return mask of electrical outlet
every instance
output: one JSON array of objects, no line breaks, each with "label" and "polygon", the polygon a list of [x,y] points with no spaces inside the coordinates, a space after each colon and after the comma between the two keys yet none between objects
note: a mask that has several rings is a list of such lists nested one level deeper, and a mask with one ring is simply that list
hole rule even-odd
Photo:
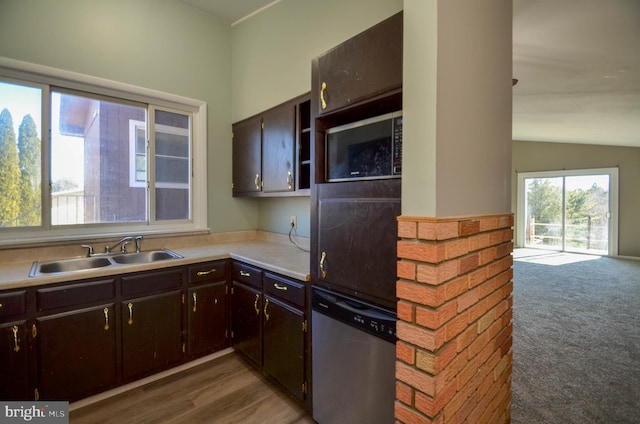
[{"label": "electrical outlet", "polygon": [[297,217],[295,216],[291,216],[290,221],[290,227],[292,228],[296,228],[297,226]]}]

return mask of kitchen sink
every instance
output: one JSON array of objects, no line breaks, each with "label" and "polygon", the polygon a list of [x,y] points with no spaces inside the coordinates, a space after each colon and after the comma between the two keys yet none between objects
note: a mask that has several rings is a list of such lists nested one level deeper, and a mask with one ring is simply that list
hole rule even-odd
[{"label": "kitchen sink", "polygon": [[111,257],[112,260],[118,264],[134,264],[147,263],[170,259],[182,258],[182,256],[169,250],[154,250],[152,251],[147,251],[132,253],[117,254]]},{"label": "kitchen sink", "polygon": [[36,261],[32,266],[30,276],[35,276],[41,274],[45,274],[69,272],[100,268],[112,265],[111,261],[106,257],[87,257],[83,258],[77,258],[42,262]]},{"label": "kitchen sink", "polygon": [[166,249],[146,251],[131,253],[122,253],[76,258],[63,259],[43,262],[39,261],[35,261],[32,266],[29,275],[30,277],[34,277],[58,273],[68,273],[101,268],[109,266],[140,264],[150,263],[165,260],[182,258],[182,256],[176,253]]}]

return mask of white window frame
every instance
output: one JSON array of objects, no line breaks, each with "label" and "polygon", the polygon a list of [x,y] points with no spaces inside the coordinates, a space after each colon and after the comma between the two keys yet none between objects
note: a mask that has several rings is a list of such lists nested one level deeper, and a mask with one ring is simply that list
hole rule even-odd
[{"label": "white window frame", "polygon": [[525,243],[526,214],[525,205],[525,196],[526,192],[525,181],[531,178],[546,178],[576,176],[601,175],[609,175],[609,227],[608,256],[618,256],[618,219],[619,197],[619,169],[617,168],[601,168],[551,171],[530,172],[518,173],[517,184],[516,227],[516,247],[524,247]]},{"label": "white window frame", "polygon": [[[43,118],[41,140],[43,164],[42,187],[42,201],[44,225],[40,227],[0,228],[0,246],[25,245],[36,243],[115,237],[134,233],[143,234],[205,233],[209,231],[207,219],[207,104],[203,101],[184,97],[132,85],[36,64],[0,57],[0,77],[36,86],[43,85]],[[154,214],[150,210],[151,220],[143,223],[90,224],[50,227],[50,196],[48,171],[49,147],[50,141],[49,134],[49,86],[53,86],[140,102],[164,109],[171,109],[191,113],[191,191],[190,195],[191,220],[176,220],[156,221]]]}]

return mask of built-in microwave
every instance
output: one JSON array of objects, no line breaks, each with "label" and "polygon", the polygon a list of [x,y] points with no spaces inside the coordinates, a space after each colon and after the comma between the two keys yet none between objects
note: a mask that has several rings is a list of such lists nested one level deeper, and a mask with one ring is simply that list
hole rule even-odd
[{"label": "built-in microwave", "polygon": [[402,111],[398,111],[328,129],[325,134],[325,161],[326,181],[330,182],[373,179],[397,178],[401,176],[402,166],[402,128],[403,124]]}]

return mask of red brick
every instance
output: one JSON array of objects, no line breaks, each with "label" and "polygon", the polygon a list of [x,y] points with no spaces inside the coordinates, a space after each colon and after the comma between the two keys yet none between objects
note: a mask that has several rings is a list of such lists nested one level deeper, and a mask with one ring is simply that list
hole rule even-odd
[{"label": "red brick", "polygon": [[462,258],[458,260],[459,267],[458,268],[458,273],[461,275],[470,272],[475,269],[479,266],[479,257],[478,253],[473,253]]},{"label": "red brick", "polygon": [[424,243],[401,240],[397,242],[397,256],[402,259],[415,260],[430,263],[438,263],[443,261],[445,256],[445,250],[443,245],[428,243]]},{"label": "red brick", "polygon": [[397,360],[399,360],[411,365],[415,364],[415,348],[408,344],[401,341],[397,341],[396,346],[396,356]]},{"label": "red brick", "polygon": [[470,326],[462,332],[456,339],[457,352],[461,352],[461,351],[469,346],[477,337],[477,330],[474,326]]},{"label": "red brick", "polygon": [[398,339],[432,351],[437,350],[439,342],[437,338],[437,334],[433,331],[428,330],[423,328],[400,321],[398,321],[396,325],[396,331]]},{"label": "red brick", "polygon": [[486,248],[490,245],[490,238],[488,233],[479,233],[479,234],[469,237],[469,247],[470,251],[474,251]]},{"label": "red brick", "polygon": [[416,324],[435,330],[440,328],[445,323],[451,319],[456,315],[456,304],[455,300],[450,302],[446,303],[435,309],[429,308],[417,307],[415,313],[415,320]]},{"label": "red brick", "polygon": [[445,248],[445,259],[449,260],[467,254],[469,251],[469,242],[467,238],[459,238],[447,242],[443,244]]},{"label": "red brick", "polygon": [[445,299],[450,300],[466,292],[468,288],[468,276],[461,276],[444,284],[442,287],[444,291]]},{"label": "red brick", "polygon": [[409,238],[413,239],[417,238],[417,222],[402,221],[398,221],[398,237],[403,238]]},{"label": "red brick", "polygon": [[428,306],[436,307],[444,303],[445,299],[443,290],[439,288],[433,288],[433,287],[401,280],[396,283],[396,294],[398,298]]},{"label": "red brick", "polygon": [[475,359],[471,359],[460,371],[455,378],[456,382],[457,390],[461,391],[471,378],[478,372],[478,368],[477,363]]},{"label": "red brick", "polygon": [[400,422],[406,424],[434,424],[434,421],[431,420],[423,416],[423,415],[399,402],[395,402],[394,414],[396,419]]},{"label": "red brick", "polygon": [[417,390],[429,395],[434,396],[436,391],[436,378],[401,362],[396,362],[396,380],[403,382]]},{"label": "red brick", "polygon": [[456,261],[448,261],[435,264],[418,264],[416,278],[418,282],[434,285],[438,285],[455,277],[458,275],[458,265]]},{"label": "red brick", "polygon": [[473,271],[469,274],[469,287],[472,288],[478,285],[487,280],[488,276],[487,267],[482,266],[484,267],[480,267]]},{"label": "red brick", "polygon": [[457,303],[457,308],[458,312],[464,311],[479,301],[479,290],[473,289],[466,292],[462,294],[456,299]]},{"label": "red brick", "polygon": [[478,335],[476,339],[469,345],[468,353],[468,357],[471,358],[475,357],[485,346],[489,343],[490,339],[487,332],[483,332],[482,334]]},{"label": "red brick", "polygon": [[446,341],[451,340],[466,329],[468,324],[468,318],[466,313],[464,313],[459,315],[455,318],[448,322],[445,326]]},{"label": "red brick", "polygon": [[402,279],[411,280],[416,280],[416,263],[403,260],[399,260],[397,263],[397,277]]},{"label": "red brick", "polygon": [[484,217],[479,220],[480,222],[480,232],[486,232],[494,230],[498,228],[499,228],[499,218],[495,217]]},{"label": "red brick", "polygon": [[418,225],[418,236],[420,239],[437,241],[450,239],[458,237],[458,223],[455,221],[448,221],[444,222],[420,222]]},{"label": "red brick", "polygon": [[458,223],[459,227],[459,235],[462,237],[466,236],[470,236],[476,234],[480,231],[480,220],[463,220]]},{"label": "red brick", "polygon": [[434,397],[428,396],[422,393],[418,392],[415,393],[415,408],[429,417],[435,417],[442,409],[453,397],[456,393],[456,388],[454,383],[451,383],[443,389],[443,391]]},{"label": "red brick", "polygon": [[397,319],[403,321],[412,323],[414,322],[415,310],[414,306],[412,304],[402,300],[397,302]]},{"label": "red brick", "polygon": [[400,382],[396,382],[396,399],[406,404],[406,405],[413,406],[413,395],[414,391],[411,387],[405,384]]}]

